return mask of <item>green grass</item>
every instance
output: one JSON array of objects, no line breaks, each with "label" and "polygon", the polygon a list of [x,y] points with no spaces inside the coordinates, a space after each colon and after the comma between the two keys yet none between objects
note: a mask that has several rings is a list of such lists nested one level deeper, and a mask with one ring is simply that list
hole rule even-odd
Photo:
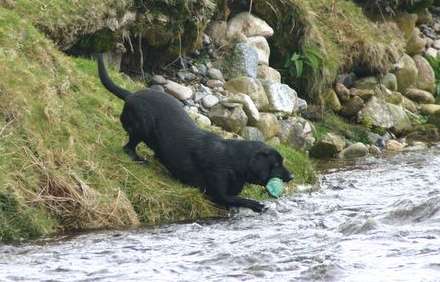
[{"label": "green grass", "polygon": [[[122,102],[104,89],[98,80],[95,61],[69,58],[58,50],[33,24],[34,19],[28,20],[15,10],[0,9],[0,156],[0,241],[27,239],[64,231],[135,226],[139,224],[154,224],[225,216],[226,212],[205,199],[197,189],[185,186],[174,180],[155,159],[146,167],[133,163],[121,149],[126,140],[126,135],[119,122]],[[280,146],[289,166],[296,172],[298,181],[311,182],[314,178],[313,170],[304,155]],[[124,76],[112,71],[111,75],[120,86],[133,90],[143,87]],[[144,147],[139,151],[152,160],[152,152]]]},{"label": "green grass", "polygon": [[325,113],[323,120],[315,124],[315,132],[314,136],[317,140],[321,140],[327,132],[333,132],[344,137],[353,142],[361,142],[365,144],[370,144],[368,137],[369,128],[363,126],[350,123],[343,118],[335,114],[331,113]]},{"label": "green grass", "polygon": [[107,20],[112,19],[119,19],[134,5],[133,0],[78,0],[74,1],[56,0],[45,1],[39,0],[21,0],[16,2],[14,9],[19,15],[28,19],[39,29],[47,35],[59,46],[63,48],[70,47],[74,40],[83,35],[94,33],[108,26]]}]

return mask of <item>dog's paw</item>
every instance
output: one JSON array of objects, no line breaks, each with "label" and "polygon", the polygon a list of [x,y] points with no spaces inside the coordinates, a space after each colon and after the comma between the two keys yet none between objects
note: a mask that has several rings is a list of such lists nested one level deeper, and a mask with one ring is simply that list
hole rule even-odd
[{"label": "dog's paw", "polygon": [[259,213],[263,213],[267,211],[268,210],[268,206],[267,208],[264,204],[258,203],[257,204],[256,203],[254,207],[252,207],[252,209],[253,211]]},{"label": "dog's paw", "polygon": [[141,158],[143,159],[136,160],[137,163],[144,166],[148,166],[149,165],[149,161],[145,159]]}]

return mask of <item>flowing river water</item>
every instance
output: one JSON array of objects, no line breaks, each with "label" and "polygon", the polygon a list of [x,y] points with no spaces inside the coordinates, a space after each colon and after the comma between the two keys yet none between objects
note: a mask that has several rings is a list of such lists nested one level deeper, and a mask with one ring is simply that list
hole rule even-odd
[{"label": "flowing river water", "polygon": [[262,215],[242,210],[230,219],[186,224],[176,224],[159,227],[129,231],[98,232],[15,246],[6,245],[0,246],[0,281],[274,281],[440,281],[440,148],[422,151],[409,152],[381,159],[370,159],[359,161],[350,166],[324,171],[319,190],[297,194],[269,203],[271,209]]}]

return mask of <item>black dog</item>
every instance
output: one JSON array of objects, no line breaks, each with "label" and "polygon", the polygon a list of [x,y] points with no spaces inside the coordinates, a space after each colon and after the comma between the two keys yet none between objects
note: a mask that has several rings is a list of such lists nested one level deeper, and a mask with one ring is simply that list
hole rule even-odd
[{"label": "black dog", "polygon": [[256,201],[237,196],[242,190],[245,183],[251,183],[265,186],[270,178],[277,177],[288,183],[293,177],[283,165],[283,158],[277,151],[260,142],[223,139],[216,135],[198,128],[184,110],[182,105],[177,99],[163,92],[147,89],[132,93],[114,84],[108,75],[101,55],[98,55],[98,69],[101,82],[113,94],[125,101],[125,103],[120,119],[129,136],[129,142],[124,146],[124,150],[133,160],[147,162],[136,154],[136,146],[142,141],[154,151],[155,155],[174,177],[186,184],[199,188],[207,194],[213,202],[228,207],[247,207],[256,212],[261,212],[265,209],[264,205]]}]

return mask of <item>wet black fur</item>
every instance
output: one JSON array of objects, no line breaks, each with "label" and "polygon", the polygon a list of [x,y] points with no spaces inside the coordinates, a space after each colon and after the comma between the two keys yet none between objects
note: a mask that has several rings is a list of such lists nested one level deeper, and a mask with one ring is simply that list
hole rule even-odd
[{"label": "wet black fur", "polygon": [[142,141],[154,151],[155,155],[174,177],[186,184],[197,187],[204,191],[213,202],[228,207],[246,207],[260,213],[265,209],[264,205],[256,201],[244,198],[238,196],[242,190],[245,183],[265,185],[271,177],[279,177],[286,182],[292,179],[291,173],[283,166],[283,158],[277,151],[261,142],[234,140],[228,140],[206,131],[199,129],[184,110],[182,104],[172,96],[155,90],[145,89],[132,93],[115,85],[108,76],[103,61],[101,54],[98,58],[98,68],[101,81],[107,89],[125,102],[120,119],[129,136],[129,142],[124,146],[124,150],[133,160],[147,162],[136,154],[136,146]]}]

